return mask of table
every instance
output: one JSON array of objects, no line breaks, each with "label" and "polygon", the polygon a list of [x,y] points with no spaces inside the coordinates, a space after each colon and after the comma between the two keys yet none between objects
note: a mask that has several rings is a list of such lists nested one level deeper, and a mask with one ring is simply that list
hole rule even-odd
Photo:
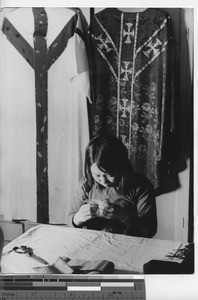
[{"label": "table", "polygon": [[[118,274],[128,273],[133,274],[143,274],[143,265],[153,259],[162,260],[170,260],[167,255],[176,251],[180,247],[184,246],[181,242],[144,238],[134,237],[92,230],[72,228],[66,226],[46,225],[42,224],[31,228],[23,234],[5,246],[3,249],[1,264],[2,274],[40,273],[44,265],[26,254],[20,254],[13,251],[13,247],[24,245],[33,249],[34,254],[42,258],[47,261],[49,265],[53,265],[60,257],[67,257],[71,259],[85,260],[92,261],[105,260],[113,262],[115,267],[114,272]],[[175,260],[180,261],[175,257],[170,259]]]}]

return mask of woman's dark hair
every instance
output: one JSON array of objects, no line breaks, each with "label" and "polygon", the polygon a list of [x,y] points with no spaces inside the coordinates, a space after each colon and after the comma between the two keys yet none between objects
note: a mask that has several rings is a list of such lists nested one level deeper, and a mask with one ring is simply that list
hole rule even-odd
[{"label": "woman's dark hair", "polygon": [[132,172],[132,168],[130,162],[128,158],[128,153],[127,149],[121,140],[113,136],[107,135],[101,135],[93,138],[89,143],[86,149],[85,156],[85,164],[84,168],[85,178],[85,189],[87,193],[92,187],[94,183],[94,180],[92,176],[90,168],[92,164],[96,163],[97,167],[102,171],[112,174],[118,173],[120,178],[118,189],[121,191],[125,190],[126,186],[126,180]]}]

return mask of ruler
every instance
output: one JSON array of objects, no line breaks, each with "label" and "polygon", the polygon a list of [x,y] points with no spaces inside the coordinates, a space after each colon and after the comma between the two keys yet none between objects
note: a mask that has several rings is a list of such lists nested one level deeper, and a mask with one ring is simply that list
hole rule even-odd
[{"label": "ruler", "polygon": [[34,275],[19,275],[15,276],[9,275],[0,276],[0,300],[35,299],[33,300],[52,299],[69,299],[73,300],[80,299],[95,299],[97,300],[102,299],[106,300],[111,299],[121,299],[125,300],[130,299],[130,300],[137,299],[146,300],[145,281],[143,278],[134,278],[130,276],[121,275],[117,276],[107,276],[109,275],[102,276],[94,275],[90,276],[78,275],[68,276]]}]

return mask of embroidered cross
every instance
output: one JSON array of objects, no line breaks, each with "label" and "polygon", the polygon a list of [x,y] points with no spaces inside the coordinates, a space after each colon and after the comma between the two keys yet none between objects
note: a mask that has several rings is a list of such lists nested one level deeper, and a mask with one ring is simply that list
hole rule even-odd
[{"label": "embroidered cross", "polygon": [[125,43],[129,44],[129,43],[133,42],[131,41],[131,37],[134,37],[134,29],[131,30],[131,29],[133,25],[132,23],[126,23],[127,27],[127,30],[129,31],[124,30],[123,33],[123,39],[126,35],[127,36],[127,40],[126,38]]},{"label": "embroidered cross", "polygon": [[160,48],[160,47],[162,44],[161,42],[157,37],[155,42],[151,41],[148,43],[146,47],[149,48],[147,51],[143,51],[144,54],[149,58],[151,52],[153,52],[154,55],[159,52]]},{"label": "embroidered cross", "polygon": [[128,99],[121,99],[123,103],[123,105],[121,105],[120,104],[119,109],[122,113],[121,117],[126,118],[127,117],[126,112],[130,113],[130,105],[126,102],[128,102]]},{"label": "embroidered cross", "polygon": [[124,81],[128,81],[129,79],[129,77],[128,76],[132,74],[132,63],[127,61],[122,62],[124,63],[124,67],[121,67],[121,74],[124,74],[124,78],[123,79]]},{"label": "embroidered cross", "polygon": [[107,52],[108,52],[112,50],[108,45],[108,43],[110,43],[109,39],[106,37],[106,39],[104,39],[102,38],[102,34],[101,34],[97,37],[95,37],[95,40],[100,42],[100,45],[98,42],[98,47],[102,50],[104,47],[106,51]]}]

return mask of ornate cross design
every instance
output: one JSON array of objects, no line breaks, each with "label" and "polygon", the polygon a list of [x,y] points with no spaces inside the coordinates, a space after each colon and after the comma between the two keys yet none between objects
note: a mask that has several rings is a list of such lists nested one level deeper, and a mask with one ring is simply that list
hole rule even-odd
[{"label": "ornate cross design", "polygon": [[121,99],[123,103],[123,105],[121,105],[120,104],[119,109],[122,113],[121,117],[126,118],[127,117],[126,112],[130,113],[130,104],[126,103],[128,102],[128,99]]},{"label": "ornate cross design", "polygon": [[124,81],[128,81],[129,79],[129,77],[128,76],[132,74],[132,63],[129,61],[123,61],[124,65],[124,67],[121,67],[121,74],[124,74],[124,78],[123,79]]},{"label": "ornate cross design", "polygon": [[95,40],[100,42],[99,44],[98,42],[98,47],[102,50],[104,47],[106,51],[107,52],[108,52],[112,50],[108,45],[108,43],[110,43],[109,39],[106,37],[106,39],[104,39],[102,38],[102,34],[101,34],[97,37],[95,37]]},{"label": "ornate cross design", "polygon": [[126,35],[127,36],[127,40],[126,38],[125,43],[129,44],[129,43],[133,42],[131,41],[131,37],[134,37],[134,29],[131,30],[131,29],[133,25],[132,23],[126,23],[128,31],[124,30],[123,33],[123,39]]},{"label": "ornate cross design", "polygon": [[155,42],[151,41],[145,46],[150,49],[146,50],[148,51],[143,51],[144,54],[149,58],[151,52],[153,52],[154,55],[159,52],[160,47],[162,44],[162,43],[157,37]]}]

